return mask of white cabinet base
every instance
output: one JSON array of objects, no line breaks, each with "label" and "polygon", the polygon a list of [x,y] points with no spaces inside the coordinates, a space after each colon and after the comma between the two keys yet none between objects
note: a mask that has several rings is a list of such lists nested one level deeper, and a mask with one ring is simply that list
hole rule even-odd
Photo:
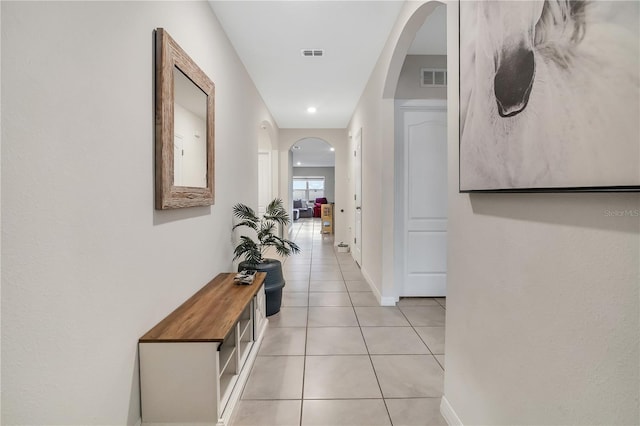
[{"label": "white cabinet base", "polygon": [[257,336],[255,341],[250,351],[247,359],[236,382],[223,413],[216,426],[228,426],[236,406],[239,400],[250,373],[264,336],[265,331],[269,320],[265,318],[261,322],[262,328],[260,331],[256,330]]},{"label": "white cabinet base", "polygon": [[142,425],[149,426],[172,425],[205,425],[228,426],[241,395],[262,342],[268,321],[264,315],[264,289],[262,289],[252,301],[225,340],[221,348],[219,342],[207,341],[171,342],[139,342],[139,349]]}]

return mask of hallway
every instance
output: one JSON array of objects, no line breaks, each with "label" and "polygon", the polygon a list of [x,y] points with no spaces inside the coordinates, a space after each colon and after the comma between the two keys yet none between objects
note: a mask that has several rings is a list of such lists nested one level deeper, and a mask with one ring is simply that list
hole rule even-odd
[{"label": "hallway", "polygon": [[287,259],[284,264],[285,282],[281,312],[268,318],[269,324],[256,361],[232,420],[232,426],[339,425],[447,425],[439,411],[443,387],[445,299],[402,299],[396,307],[380,307],[350,253],[334,252],[333,236],[321,236],[319,218],[295,221],[293,235],[302,252]]}]

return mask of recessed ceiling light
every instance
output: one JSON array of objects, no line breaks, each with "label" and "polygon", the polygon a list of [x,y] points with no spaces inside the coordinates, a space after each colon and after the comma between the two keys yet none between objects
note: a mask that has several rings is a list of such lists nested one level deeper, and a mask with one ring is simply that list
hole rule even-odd
[{"label": "recessed ceiling light", "polygon": [[301,165],[301,162],[299,162],[295,163],[299,166]]},{"label": "recessed ceiling light", "polygon": [[334,152],[332,151],[335,151],[335,149],[336,148],[332,147],[331,146],[330,151]]},{"label": "recessed ceiling light", "polygon": [[317,111],[316,107],[310,106],[312,107],[308,107],[307,110],[308,113],[312,113],[312,114],[316,112]]}]

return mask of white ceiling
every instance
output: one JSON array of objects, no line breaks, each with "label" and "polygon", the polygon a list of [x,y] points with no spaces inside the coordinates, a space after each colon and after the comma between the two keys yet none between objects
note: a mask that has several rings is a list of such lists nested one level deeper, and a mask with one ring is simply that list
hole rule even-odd
[{"label": "white ceiling", "polygon": [[293,167],[335,167],[335,152],[331,150],[332,146],[323,140],[314,138],[305,138],[294,145],[294,146],[291,150],[293,154]]},{"label": "white ceiling", "polygon": [[[346,128],[404,1],[397,0],[385,1],[374,0],[340,1],[317,0],[307,1],[226,1],[210,0],[210,4],[243,63],[280,128]],[[446,54],[445,7],[441,6],[428,20],[411,49],[409,54]],[[324,49],[325,56],[306,58],[301,55],[301,49]],[[306,110],[310,105],[317,108],[316,114],[309,114]]]},{"label": "white ceiling", "polygon": [[[213,0],[210,4],[280,128],[345,128],[375,64],[402,5],[402,1],[217,1]],[[301,49],[324,49],[325,53],[323,57],[302,58]],[[306,112],[308,106],[315,106],[318,111],[313,115]]]}]

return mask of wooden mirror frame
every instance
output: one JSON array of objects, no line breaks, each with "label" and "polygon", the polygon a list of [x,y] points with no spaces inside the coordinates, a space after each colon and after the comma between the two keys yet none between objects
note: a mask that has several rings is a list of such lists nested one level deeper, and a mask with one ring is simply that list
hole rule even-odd
[{"label": "wooden mirror frame", "polygon": [[[215,85],[208,77],[163,28],[157,28],[155,32],[155,203],[156,209],[168,209],[199,206],[205,206],[214,204],[214,109]],[[178,68],[181,72],[205,93],[207,97],[206,130],[206,187],[174,186],[174,67]]]}]

